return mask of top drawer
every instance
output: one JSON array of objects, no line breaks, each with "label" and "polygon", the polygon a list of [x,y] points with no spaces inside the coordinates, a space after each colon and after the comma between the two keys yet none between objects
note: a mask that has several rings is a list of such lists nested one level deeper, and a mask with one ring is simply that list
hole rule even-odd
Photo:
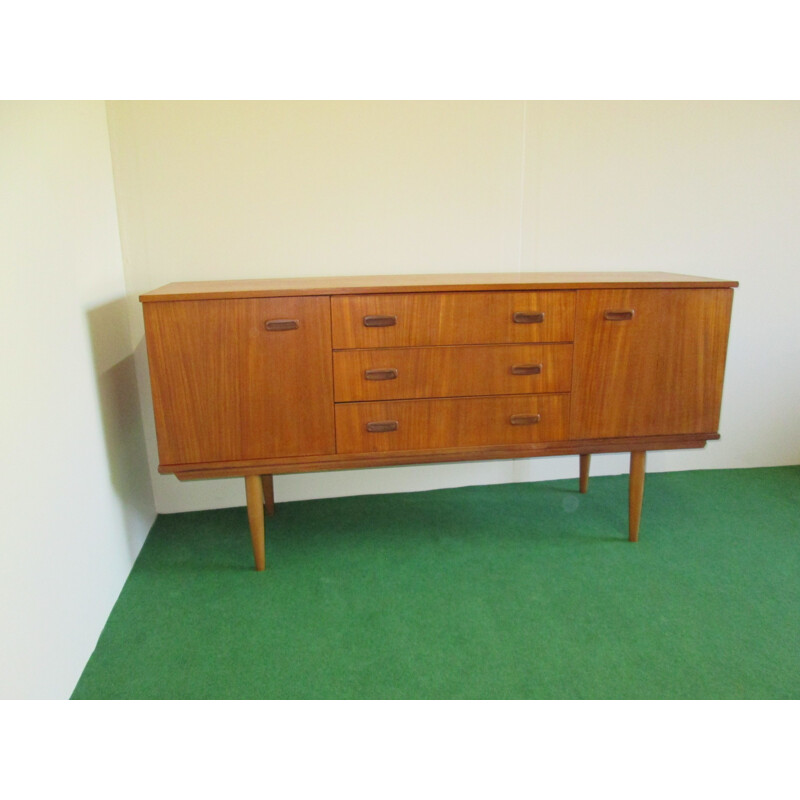
[{"label": "top drawer", "polygon": [[573,341],[575,302],[575,291],[537,291],[533,292],[466,292],[335,296],[331,298],[333,349],[472,344],[558,342]]}]

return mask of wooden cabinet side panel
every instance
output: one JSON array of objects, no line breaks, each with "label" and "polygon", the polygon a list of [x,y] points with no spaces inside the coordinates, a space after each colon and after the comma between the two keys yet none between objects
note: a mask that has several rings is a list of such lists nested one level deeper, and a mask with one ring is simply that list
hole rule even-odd
[{"label": "wooden cabinet side panel", "polygon": [[238,422],[240,403],[240,387],[238,363],[238,343],[235,301],[194,301],[145,304],[143,310],[160,464],[175,464],[233,460],[241,456],[241,431]]},{"label": "wooden cabinet side panel", "polygon": [[[732,289],[658,289],[618,290],[580,290],[576,318],[576,339],[574,349],[573,390],[570,438],[574,439],[716,432],[718,426],[732,299]],[[633,311],[632,319],[606,319],[606,312]]]}]

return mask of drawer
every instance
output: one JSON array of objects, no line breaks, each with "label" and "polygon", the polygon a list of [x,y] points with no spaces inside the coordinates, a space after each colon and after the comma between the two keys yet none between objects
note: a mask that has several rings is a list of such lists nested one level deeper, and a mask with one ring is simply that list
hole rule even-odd
[{"label": "drawer", "polygon": [[336,404],[335,408],[337,453],[366,453],[515,444],[563,440],[568,436],[569,394],[487,397]]},{"label": "drawer", "polygon": [[543,342],[569,342],[574,339],[575,291],[536,291],[532,292],[470,292],[387,294],[336,296],[331,298],[332,326],[332,340],[334,349],[444,345]]},{"label": "drawer", "polygon": [[335,398],[336,402],[398,399],[570,392],[573,344],[548,344],[544,345],[479,345],[335,351],[333,355]]}]

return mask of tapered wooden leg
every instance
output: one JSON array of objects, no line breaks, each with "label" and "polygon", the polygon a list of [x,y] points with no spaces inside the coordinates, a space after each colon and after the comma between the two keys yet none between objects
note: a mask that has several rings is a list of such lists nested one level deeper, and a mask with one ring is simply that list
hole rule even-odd
[{"label": "tapered wooden leg", "polygon": [[274,516],[274,497],[273,476],[270,474],[261,476],[262,487],[263,491],[265,511],[268,516]]},{"label": "tapered wooden leg", "polygon": [[629,541],[634,542],[638,541],[644,489],[646,455],[646,451],[635,451],[631,453],[629,488]]},{"label": "tapered wooden leg", "polygon": [[249,475],[245,477],[248,516],[256,570],[262,572],[265,568],[265,540],[264,517],[264,498],[261,477],[257,475]]},{"label": "tapered wooden leg", "polygon": [[580,454],[580,470],[579,487],[580,493],[586,493],[588,490],[588,484],[591,454]]}]

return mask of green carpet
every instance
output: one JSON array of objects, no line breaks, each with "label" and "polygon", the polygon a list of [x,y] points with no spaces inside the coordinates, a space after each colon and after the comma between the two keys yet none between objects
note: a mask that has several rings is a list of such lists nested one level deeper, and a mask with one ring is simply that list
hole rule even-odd
[{"label": "green carpet", "polygon": [[591,478],[587,496],[577,493],[577,480],[281,503],[267,523],[267,572],[254,573],[245,508],[163,515],[157,519],[72,698],[400,698],[533,699],[556,698],[800,698],[800,467],[648,474],[639,544],[627,543],[627,476]]}]

